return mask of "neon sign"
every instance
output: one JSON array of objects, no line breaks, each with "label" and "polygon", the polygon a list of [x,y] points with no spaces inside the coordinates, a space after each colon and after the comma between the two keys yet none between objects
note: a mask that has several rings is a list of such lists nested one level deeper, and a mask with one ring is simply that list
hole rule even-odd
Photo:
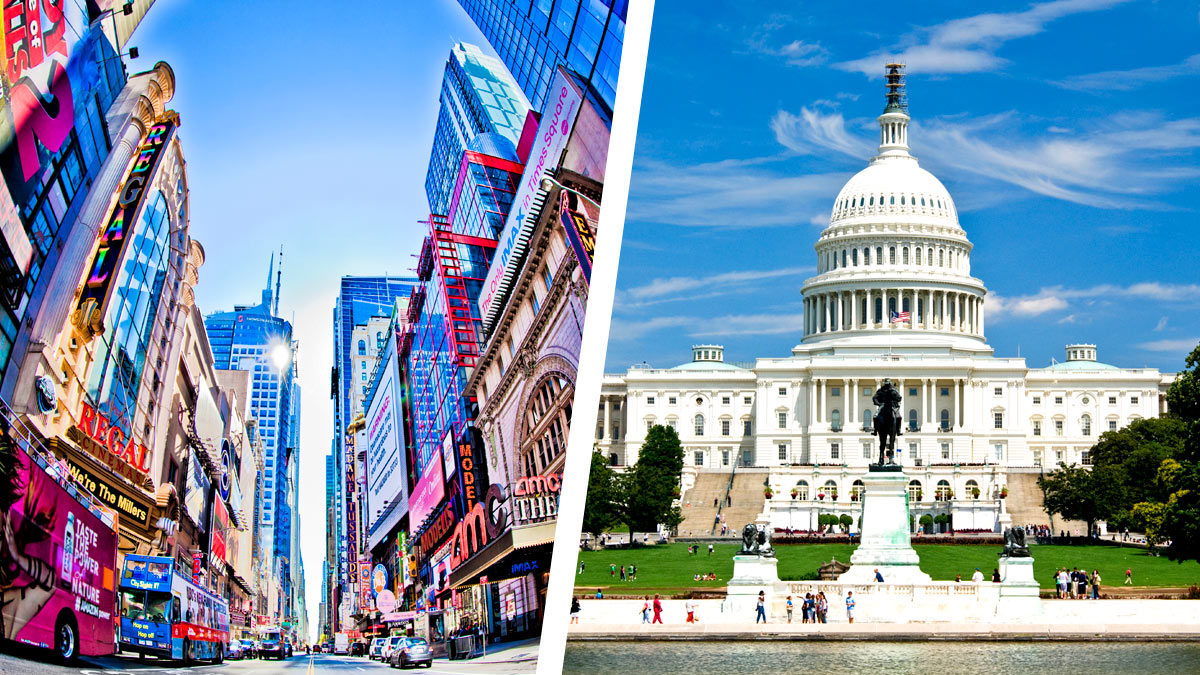
[{"label": "neon sign", "polygon": [[495,506],[503,500],[501,486],[492,483],[482,501],[476,503],[458,524],[451,538],[451,552],[450,561],[452,568],[456,568],[479,552],[490,542],[502,533],[507,522],[507,515],[504,509]]},{"label": "neon sign", "polygon": [[171,112],[169,117],[152,126],[140,145],[132,167],[121,189],[117,202],[100,234],[99,243],[73,318],[74,325],[87,336],[94,337],[104,332],[103,319],[107,305],[112,293],[119,266],[130,241],[152,177],[160,162],[178,124],[177,117]]},{"label": "neon sign", "polygon": [[126,439],[124,433],[119,426],[113,424],[89,404],[85,402],[76,428],[107,450],[109,454],[141,473],[148,476],[151,468],[150,463],[151,458],[146,446],[132,439]]}]

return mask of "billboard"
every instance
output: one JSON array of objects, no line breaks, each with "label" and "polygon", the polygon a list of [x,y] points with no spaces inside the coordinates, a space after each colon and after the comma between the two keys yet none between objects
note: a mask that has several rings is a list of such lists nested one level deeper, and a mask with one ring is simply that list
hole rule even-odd
[{"label": "billboard", "polygon": [[394,340],[389,340],[382,373],[370,403],[366,419],[366,437],[367,511],[363,518],[368,533],[374,533],[380,516],[387,512],[389,524],[397,522],[409,510],[409,501],[404,431],[400,422],[399,391],[397,384],[398,367]]},{"label": "billboard", "polygon": [[204,518],[207,494],[211,484],[194,450],[188,449],[188,469],[183,502],[187,512],[200,531],[205,532],[207,523]]},{"label": "billboard", "polygon": [[550,176],[559,165],[559,160],[570,136],[583,98],[569,75],[560,67],[556,72],[547,96],[534,143],[510,211],[498,241],[495,254],[480,294],[479,305],[485,328],[489,332],[501,308],[497,299],[506,294],[511,280],[506,278],[518,268],[534,224],[534,219],[528,216],[541,204],[535,202],[540,196],[544,198],[540,185],[543,177]]},{"label": "billboard", "polygon": [[434,510],[443,499],[445,494],[441,449],[439,445],[434,452],[434,456],[426,467],[426,473],[418,481],[409,500],[410,528],[414,531],[421,526],[423,522]]},{"label": "billboard", "polygon": [[231,529],[230,517],[223,500],[220,496],[216,495],[213,501],[212,517],[211,542],[210,552],[217,560],[228,561],[228,534]]}]

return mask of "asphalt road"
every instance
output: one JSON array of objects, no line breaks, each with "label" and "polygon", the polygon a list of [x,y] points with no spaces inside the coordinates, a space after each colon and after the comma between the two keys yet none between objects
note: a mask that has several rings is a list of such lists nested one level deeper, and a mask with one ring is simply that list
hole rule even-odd
[{"label": "asphalt road", "polygon": [[[191,673],[198,675],[272,675],[278,673],[293,675],[316,675],[322,673],[344,673],[348,675],[363,673],[398,673],[403,671],[389,668],[386,664],[361,657],[338,656],[325,654],[306,656],[302,654],[283,660],[263,660],[253,659],[225,662],[219,665],[202,663],[187,668],[173,662],[148,658],[144,660],[121,656],[85,658],[73,667],[64,666],[56,662],[50,652],[26,648],[18,645],[7,644],[0,647],[0,674],[27,675],[60,674],[97,675],[185,675]],[[406,672],[481,675],[516,673],[532,673],[536,668],[536,661],[512,662],[451,661],[436,659],[431,669],[420,668],[410,669]]]}]

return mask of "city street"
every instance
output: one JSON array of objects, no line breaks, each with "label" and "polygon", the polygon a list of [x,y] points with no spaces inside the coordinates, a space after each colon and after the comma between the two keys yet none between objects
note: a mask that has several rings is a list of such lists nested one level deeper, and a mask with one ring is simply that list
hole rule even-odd
[{"label": "city street", "polygon": [[[280,661],[251,659],[225,662],[219,665],[203,663],[188,667],[151,658],[141,661],[136,658],[120,656],[81,659],[79,666],[67,667],[54,661],[50,653],[6,644],[0,652],[0,673],[18,673],[30,675],[77,673],[84,675],[135,673],[142,675],[172,675],[188,673],[211,675],[267,674],[284,673],[291,675],[303,675],[323,673],[338,673],[401,672],[380,662],[364,658],[322,654],[309,656],[301,655]],[[409,672],[454,673],[496,675],[514,673],[532,673],[536,668],[536,647],[530,657],[530,650],[512,650],[513,654],[497,654],[493,660],[486,657],[469,661],[449,661],[445,659],[436,659],[431,669],[417,668]]]}]

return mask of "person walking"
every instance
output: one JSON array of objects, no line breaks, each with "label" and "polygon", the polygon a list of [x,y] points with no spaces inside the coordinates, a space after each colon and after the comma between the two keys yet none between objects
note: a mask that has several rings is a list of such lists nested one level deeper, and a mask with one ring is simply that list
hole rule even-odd
[{"label": "person walking", "polygon": [[581,608],[579,600],[577,596],[572,598],[570,613],[570,624],[578,624]]},{"label": "person walking", "polygon": [[579,566],[578,574],[582,575],[584,571],[585,567],[585,563],[581,560]]},{"label": "person walking", "polygon": [[620,567],[620,580],[623,582],[627,580],[626,569],[625,564]]},{"label": "person walking", "polygon": [[1123,585],[1132,585],[1132,572],[1131,568],[1127,568],[1125,573],[1126,577]]},{"label": "person walking", "polygon": [[984,579],[983,575],[979,568],[977,567],[974,572],[971,579],[975,583],[981,583]]},{"label": "person walking", "polygon": [[878,569],[876,567],[875,572],[875,582],[879,583],[883,583],[884,579],[882,575]]},{"label": "person walking", "polygon": [[653,617],[652,624],[655,623],[662,624],[663,622],[661,616],[663,608],[661,603],[659,594],[655,594],[653,604]]},{"label": "person walking", "polygon": [[598,599],[603,599],[603,597],[602,590],[598,588],[595,595],[595,599],[600,600]]},{"label": "person walking", "polygon": [[650,614],[651,610],[649,596],[644,596],[644,600],[643,607],[641,611],[642,621],[643,625],[651,622]]},{"label": "person walking", "polygon": [[689,599],[685,604],[685,608],[687,616],[686,622],[690,624],[695,624],[695,605],[693,601]]},{"label": "person walking", "polygon": [[1099,589],[1101,578],[1097,569],[1094,569],[1091,578],[1091,599],[1099,599]]},{"label": "person walking", "polygon": [[787,623],[792,623],[793,613],[793,601],[791,595],[788,595],[786,601]]},{"label": "person walking", "polygon": [[756,624],[758,624],[760,619],[763,623],[767,623],[767,620],[765,612],[765,593],[762,591],[759,592],[756,608]]},{"label": "person walking", "polygon": [[846,609],[849,624],[854,624],[854,616],[855,602],[852,591],[848,591],[846,598]]},{"label": "person walking", "polygon": [[714,547],[712,543],[708,543],[708,555],[710,556],[712,555],[714,551]]},{"label": "person walking", "polygon": [[630,568],[631,569],[629,579],[630,581],[636,580],[637,574],[637,569],[636,565],[631,565]]},{"label": "person walking", "polygon": [[610,577],[615,577],[616,573],[616,565],[610,563]]}]

